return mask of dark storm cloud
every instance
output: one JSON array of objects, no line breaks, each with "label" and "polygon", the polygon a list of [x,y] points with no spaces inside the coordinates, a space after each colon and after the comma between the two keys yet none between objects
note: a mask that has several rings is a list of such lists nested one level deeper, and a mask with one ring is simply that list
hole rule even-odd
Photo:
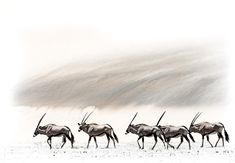
[{"label": "dark storm cloud", "polygon": [[130,105],[144,105],[153,104],[159,106],[170,106],[209,105],[223,102],[225,89],[224,76],[225,74],[224,59],[222,55],[218,55],[217,51],[210,48],[183,49],[182,50],[161,52],[161,53],[134,56],[134,55],[103,63],[98,63],[92,67],[72,63],[32,80],[27,81],[20,85],[15,97],[15,101],[17,105],[35,106],[50,106],[55,107],[59,106],[82,107],[93,105],[100,107],[118,107]]}]

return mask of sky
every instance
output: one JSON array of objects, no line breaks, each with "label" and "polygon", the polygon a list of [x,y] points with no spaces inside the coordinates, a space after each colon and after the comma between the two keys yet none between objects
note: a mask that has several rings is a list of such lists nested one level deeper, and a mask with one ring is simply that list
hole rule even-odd
[{"label": "sky", "polygon": [[154,1],[120,1],[116,2],[112,1],[70,1],[65,3],[64,1],[42,1],[38,2],[30,1],[13,2],[9,1],[3,1],[1,7],[1,21],[3,25],[1,30],[3,50],[3,52],[10,54],[9,59],[14,55],[15,61],[13,65],[17,65],[15,69],[20,69],[18,73],[22,79],[52,68],[56,67],[60,64],[75,60],[93,60],[101,58],[110,57],[110,52],[116,52],[116,55],[123,55],[124,52],[144,50],[148,50],[153,47],[160,47],[178,44],[190,43],[194,44],[204,42],[226,42],[232,30],[231,21],[232,11],[230,3],[221,3],[214,1],[199,1],[195,2],[183,1],[166,1],[162,2]]}]

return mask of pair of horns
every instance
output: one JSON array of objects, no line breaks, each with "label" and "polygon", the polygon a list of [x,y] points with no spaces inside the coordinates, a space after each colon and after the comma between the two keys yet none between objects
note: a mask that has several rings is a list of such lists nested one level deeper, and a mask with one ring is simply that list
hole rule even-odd
[{"label": "pair of horns", "polygon": [[[83,117],[82,122],[86,122],[86,121],[89,117],[94,112],[93,110],[89,115],[86,117],[87,113],[85,114],[85,116]],[[36,127],[37,130],[43,118],[45,117],[46,113],[43,114],[43,116],[40,119],[37,125],[37,127]],[[85,117],[86,117],[86,118]]]},{"label": "pair of horns", "polygon": [[201,114],[201,112],[198,112],[193,119],[190,126],[192,126]]},{"label": "pair of horns", "polygon": [[87,112],[83,118],[81,123],[85,123],[86,121],[89,117],[94,111],[92,111],[86,118]]},{"label": "pair of horns", "polygon": [[[165,110],[159,119],[156,126],[158,126],[158,125],[160,122],[162,118],[166,112]],[[131,124],[134,120],[136,117],[138,113],[138,111],[134,116],[130,123],[129,124],[130,126]]]}]

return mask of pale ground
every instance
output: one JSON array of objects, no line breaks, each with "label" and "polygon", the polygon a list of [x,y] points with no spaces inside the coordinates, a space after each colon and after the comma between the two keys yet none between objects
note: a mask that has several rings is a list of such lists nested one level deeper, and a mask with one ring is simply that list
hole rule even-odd
[{"label": "pale ground", "polygon": [[[205,148],[200,148],[201,142],[201,137],[196,134],[193,135],[197,143],[192,143],[192,149],[188,151],[188,145],[185,141],[178,150],[169,149],[169,150],[164,149],[162,142],[159,141],[154,150],[150,150],[153,144],[153,138],[146,138],[145,150],[139,150],[136,142],[137,136],[132,134],[126,135],[124,133],[129,122],[136,111],[140,112],[133,123],[139,123],[143,122],[151,125],[155,124],[164,109],[155,109],[151,106],[143,108],[125,108],[117,111],[103,110],[96,109],[93,115],[89,118],[88,122],[107,123],[113,126],[114,130],[118,136],[120,141],[115,150],[111,141],[109,150],[105,148],[107,142],[106,137],[98,138],[97,139],[100,148],[96,149],[92,139],[89,150],[86,147],[88,136],[83,132],[77,133],[77,122],[80,122],[85,112],[95,109],[92,106],[83,110],[73,109],[62,109],[56,110],[45,108],[38,109],[28,108],[14,108],[13,112],[6,113],[5,118],[0,120],[3,127],[4,132],[1,132],[0,162],[39,162],[44,161],[49,162],[74,162],[78,161],[93,162],[93,161],[104,162],[122,161],[127,162],[141,162],[146,161],[150,162],[154,161],[161,162],[229,162],[235,162],[235,148],[233,140],[233,136],[232,123],[228,123],[231,115],[226,118],[226,113],[221,115],[221,111],[214,108],[213,116],[210,116],[211,110],[204,111],[198,122],[205,120],[213,122],[218,120],[224,123],[230,136],[231,143],[225,142],[225,147],[221,147],[221,141],[218,148],[210,148],[205,139]],[[46,142],[47,137],[40,135],[34,138],[32,136],[38,121],[44,112],[48,112],[41,124],[55,123],[59,125],[66,125],[70,127],[75,137],[74,149],[71,149],[69,141],[65,144],[64,148],[60,149],[61,142],[61,138],[56,138],[52,139],[53,150],[50,150]],[[204,108],[196,109],[195,107],[193,112],[191,109],[181,109],[180,111],[175,109],[167,109],[167,113],[160,123],[165,124],[184,125],[188,126],[196,112],[200,110],[204,110]],[[212,144],[216,144],[217,136],[213,135],[211,139]],[[172,143],[176,147],[180,139],[174,139]]]},{"label": "pale ground", "polygon": [[53,144],[53,149],[49,149],[45,141],[39,143],[23,144],[14,145],[2,148],[0,158],[1,162],[8,161],[21,161],[23,162],[31,160],[36,160],[38,161],[43,160],[54,161],[58,160],[77,161],[106,160],[112,159],[118,160],[122,160],[122,159],[131,161],[136,160],[143,160],[149,161],[154,160],[158,162],[203,162],[207,161],[220,162],[235,162],[235,148],[230,145],[226,144],[226,147],[209,148],[208,144],[205,148],[200,148],[200,143],[193,144],[192,150],[188,150],[187,144],[183,144],[181,148],[178,150],[169,149],[169,150],[164,149],[161,143],[153,150],[151,150],[152,143],[146,143],[146,149],[142,150],[138,150],[136,142],[122,143],[119,144],[115,150],[112,145],[109,149],[105,149],[106,143],[99,143],[100,147],[96,149],[93,142],[88,150],[85,143],[81,144],[76,143],[73,149],[70,148],[69,144],[66,144],[64,148],[60,149],[60,144]]}]

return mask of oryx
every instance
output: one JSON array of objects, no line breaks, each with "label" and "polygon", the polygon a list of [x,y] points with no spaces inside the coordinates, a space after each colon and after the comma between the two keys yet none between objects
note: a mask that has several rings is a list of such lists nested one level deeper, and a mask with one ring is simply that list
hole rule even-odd
[{"label": "oryx", "polygon": [[[163,139],[161,135],[163,135],[164,139],[164,134],[160,128],[156,126],[150,126],[142,123],[140,124],[135,124],[137,125],[132,124],[132,123],[136,117],[138,113],[138,111],[134,116],[130,123],[129,124],[127,129],[126,130],[125,134],[128,134],[130,132],[139,136],[137,140],[137,142],[140,150],[141,148],[141,147],[139,143],[139,140],[142,139],[142,149],[144,149],[144,137],[152,137],[153,135],[155,142],[153,146],[152,149],[153,150],[157,143],[157,137],[159,137],[163,143],[163,144],[165,148],[165,144]],[[160,118],[158,123],[159,123],[163,115]]]},{"label": "oryx", "polygon": [[183,141],[184,138],[188,143],[189,145],[189,149],[191,149],[191,147],[190,140],[189,140],[187,135],[189,135],[190,139],[194,142],[195,142],[193,137],[190,132],[186,126],[178,126],[168,125],[160,126],[159,124],[159,126],[162,130],[164,132],[167,145],[167,150],[169,145],[170,147],[172,147],[174,150],[174,146],[170,144],[169,144],[171,139],[171,138],[175,138],[180,137],[181,140],[178,146],[177,145],[177,149],[179,148]]},{"label": "oryx", "polygon": [[58,126],[54,124],[48,124],[44,126],[39,126],[42,120],[46,114],[46,112],[41,118],[39,121],[37,126],[33,135],[33,137],[37,136],[38,134],[42,134],[47,136],[48,137],[47,142],[49,145],[51,150],[52,146],[51,145],[51,138],[53,137],[57,137],[62,136],[62,140],[63,144],[62,143],[61,148],[63,147],[66,142],[66,138],[68,138],[69,139],[71,143],[71,147],[73,148],[74,138],[74,136],[71,131],[69,127],[65,126]]},{"label": "oryx", "polygon": [[108,142],[106,148],[110,147],[109,146],[110,138],[112,139],[114,146],[114,148],[116,148],[115,141],[116,140],[118,144],[118,138],[113,129],[109,124],[104,124],[100,125],[95,123],[86,124],[86,121],[93,112],[91,112],[86,118],[87,112],[80,123],[82,124],[78,123],[79,128],[78,131],[79,133],[81,130],[88,134],[89,136],[87,147],[88,149],[91,138],[93,138],[95,142],[96,146],[97,149],[98,147],[96,139],[97,136],[102,136],[106,135]]},{"label": "oryx", "polygon": [[197,113],[193,120],[192,121],[189,128],[190,132],[193,132],[198,133],[202,135],[202,143],[201,147],[203,147],[204,143],[204,138],[206,135],[207,139],[212,148],[213,146],[209,140],[209,135],[212,134],[216,134],[218,135],[218,139],[215,145],[215,147],[216,147],[221,137],[222,139],[222,144],[224,147],[224,138],[222,134],[223,129],[224,131],[225,139],[228,143],[229,141],[229,136],[226,130],[225,131],[225,126],[221,123],[219,122],[215,123],[203,122],[196,124],[194,124],[197,119],[201,114],[202,113]]}]

